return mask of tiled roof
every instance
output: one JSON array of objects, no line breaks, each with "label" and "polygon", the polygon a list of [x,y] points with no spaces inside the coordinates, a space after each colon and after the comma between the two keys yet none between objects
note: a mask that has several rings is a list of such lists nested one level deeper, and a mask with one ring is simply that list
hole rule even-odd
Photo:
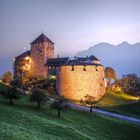
[{"label": "tiled roof", "polygon": [[[99,61],[96,57],[92,55],[93,56],[87,57],[74,57],[76,58],[71,60],[67,57],[63,58],[51,58],[47,60],[46,66],[54,66],[69,65],[97,65],[97,64],[93,62],[93,60],[98,60]],[[99,65],[101,64],[98,64],[98,66]]]},{"label": "tiled roof", "polygon": [[92,54],[89,58],[91,59],[89,60],[94,60],[101,61],[93,55]]},{"label": "tiled roof", "polygon": [[91,57],[86,56],[88,57],[75,57],[75,59],[77,62],[80,61],[78,62],[83,61],[84,62],[90,60],[92,61],[95,60],[99,61],[99,59],[98,59],[93,55],[89,56]]},{"label": "tiled roof", "polygon": [[27,56],[30,56],[31,51],[29,50],[25,52],[14,58],[17,58],[15,59],[23,58]]},{"label": "tiled roof", "polygon": [[39,37],[37,37],[32,43],[31,41],[31,45],[34,44],[44,42],[48,42],[52,44],[54,44],[51,40],[42,33]]},{"label": "tiled roof", "polygon": [[58,66],[67,64],[67,63],[69,59],[69,57],[64,57],[66,58],[52,58],[48,59],[46,65],[49,66]]},{"label": "tiled roof", "polygon": [[87,57],[77,57],[74,59],[78,62],[79,61],[88,61],[90,59]]}]

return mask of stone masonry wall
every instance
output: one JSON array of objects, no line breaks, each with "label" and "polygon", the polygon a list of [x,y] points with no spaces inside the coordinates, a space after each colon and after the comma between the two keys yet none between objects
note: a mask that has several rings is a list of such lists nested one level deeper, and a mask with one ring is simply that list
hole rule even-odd
[{"label": "stone masonry wall", "polygon": [[85,98],[83,97],[87,94],[91,95],[95,97],[95,100],[99,100],[105,93],[105,82],[104,71],[104,67],[102,66],[98,66],[98,71],[96,71],[96,66],[92,65],[85,66],[87,71],[85,71],[84,72],[83,67],[82,65],[76,66],[74,66],[74,71],[71,71],[71,66],[62,66],[58,76],[59,77],[58,82],[58,88],[59,94],[69,99],[76,100],[80,100]]},{"label": "stone masonry wall", "polygon": [[42,43],[33,44],[31,47],[31,70],[33,75],[35,76],[39,76],[45,78],[47,77],[48,71],[46,66],[45,65],[47,58],[53,58],[54,56],[54,46],[51,44],[46,42],[42,42]]}]

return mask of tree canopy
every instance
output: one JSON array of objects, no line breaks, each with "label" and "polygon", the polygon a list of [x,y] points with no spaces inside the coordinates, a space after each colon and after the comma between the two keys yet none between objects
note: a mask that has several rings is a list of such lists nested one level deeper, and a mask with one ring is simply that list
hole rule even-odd
[{"label": "tree canopy", "polygon": [[94,108],[99,101],[96,101],[94,96],[88,95],[88,93],[85,97],[85,99],[80,101],[80,102],[82,105],[90,107],[90,112],[92,112],[93,106]]},{"label": "tree canopy", "polygon": [[38,88],[34,88],[30,97],[30,100],[33,102],[37,102],[37,108],[40,109],[42,104],[44,103],[48,100],[49,100],[47,96],[45,94],[43,90]]},{"label": "tree canopy", "polygon": [[2,75],[1,80],[3,83],[11,84],[9,83],[11,82],[13,78],[12,77],[12,73],[9,71],[8,71]]},{"label": "tree canopy", "polygon": [[114,69],[110,67],[106,67],[105,70],[105,78],[107,79],[108,85],[109,87],[111,83],[111,80],[116,80],[117,78],[116,73]]},{"label": "tree canopy", "polygon": [[58,112],[58,117],[60,117],[61,110],[62,111],[64,111],[68,109],[69,107],[70,109],[68,102],[68,100],[63,97],[60,97],[52,103],[52,108],[57,110]]}]

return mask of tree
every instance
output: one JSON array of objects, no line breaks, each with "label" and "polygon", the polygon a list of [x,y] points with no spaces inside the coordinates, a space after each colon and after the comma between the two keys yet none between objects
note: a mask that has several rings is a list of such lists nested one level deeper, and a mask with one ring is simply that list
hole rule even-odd
[{"label": "tree", "polygon": [[17,88],[22,88],[22,81],[19,79],[18,78],[14,79],[12,82],[11,80],[11,85]]},{"label": "tree", "polygon": [[12,80],[12,74],[9,70],[8,72],[4,73],[1,78],[1,81],[4,83],[10,84],[10,83]]},{"label": "tree", "polygon": [[52,104],[52,108],[57,110],[58,112],[57,116],[60,117],[61,110],[62,111],[66,111],[69,107],[68,102],[65,98],[61,97],[60,98],[53,102]]},{"label": "tree", "polygon": [[111,83],[111,80],[116,80],[117,79],[115,70],[114,69],[110,67],[106,67],[105,70],[105,78],[107,79],[108,85],[109,87]]},{"label": "tree", "polygon": [[127,74],[126,76],[125,74],[121,80],[121,86],[122,88],[125,93],[135,94],[139,92],[139,86],[140,84],[139,79],[136,74]]},{"label": "tree", "polygon": [[90,112],[92,112],[93,108],[96,106],[99,101],[95,100],[95,97],[88,94],[85,96],[85,99],[80,101],[81,104],[90,108]]},{"label": "tree", "polygon": [[8,98],[9,100],[9,104],[12,105],[13,105],[13,99],[19,99],[20,96],[18,92],[16,87],[13,85],[12,84],[12,88],[9,88],[7,92],[5,92],[7,91],[3,92],[2,96],[5,98]]},{"label": "tree", "polygon": [[45,97],[44,91],[38,88],[34,88],[30,97],[30,100],[33,102],[37,102],[37,108],[40,109],[42,104],[46,102],[48,99],[46,95]]}]

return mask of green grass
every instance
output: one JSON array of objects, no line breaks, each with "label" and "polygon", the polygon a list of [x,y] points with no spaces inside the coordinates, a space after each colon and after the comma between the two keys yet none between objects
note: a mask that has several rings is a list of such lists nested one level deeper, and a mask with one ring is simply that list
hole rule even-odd
[{"label": "green grass", "polygon": [[102,109],[116,113],[117,113],[130,116],[135,117],[136,117],[140,118],[140,102],[134,102],[136,103],[132,103],[123,105],[112,106],[102,107]]},{"label": "green grass", "polygon": [[[36,105],[30,102],[28,96],[25,96],[15,101],[13,106],[8,105],[8,100],[4,99],[0,96],[0,140],[113,140],[125,140],[123,139],[132,140],[139,140],[140,138],[139,131],[140,133],[140,126],[135,124],[129,123],[128,122],[109,117],[92,113],[71,109],[63,114],[62,112],[62,117],[60,118],[57,117],[57,113],[55,110],[51,110],[46,104],[41,110],[37,110]],[[119,101],[121,99],[116,98],[111,93],[105,97],[110,97],[104,101],[109,103],[112,101],[111,98],[115,100]],[[7,90],[7,86],[0,84],[0,90]],[[134,111],[132,107],[132,111]]]},{"label": "green grass", "polygon": [[72,109],[64,113],[62,113],[62,117],[60,118],[57,117],[57,112],[54,110],[49,109],[48,106],[43,107],[41,110],[37,110],[35,105],[33,103],[27,102],[29,101],[24,99],[17,101],[16,101],[14,106],[10,106],[7,104],[7,100],[5,99],[0,98],[0,140],[113,140],[122,140],[126,139],[128,140],[137,139],[135,140],[140,139],[140,135],[139,134],[140,130],[140,126],[123,121],[108,117],[91,113]]},{"label": "green grass", "polygon": [[121,93],[115,92],[107,92],[103,98],[100,102],[99,104],[102,106],[108,106],[121,105],[130,103],[138,101],[136,100],[138,99],[134,96],[128,95],[124,93],[120,92]]},{"label": "green grass", "polygon": [[134,96],[128,95],[124,93],[122,93],[108,92],[103,99],[102,101],[101,99],[100,106],[101,104],[100,108],[104,110],[113,112],[134,117],[136,117],[140,118],[140,102],[138,102],[136,97]]}]

